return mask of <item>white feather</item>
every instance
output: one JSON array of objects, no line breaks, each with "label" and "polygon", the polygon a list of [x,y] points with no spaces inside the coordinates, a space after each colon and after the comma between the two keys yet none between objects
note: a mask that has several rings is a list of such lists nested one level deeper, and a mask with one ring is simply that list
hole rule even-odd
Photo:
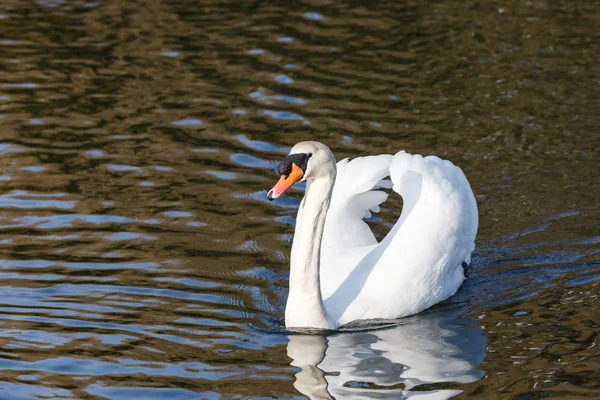
[{"label": "white feather", "polygon": [[[321,288],[327,313],[340,325],[359,319],[384,318],[396,318],[417,313],[453,295],[464,280],[461,262],[470,260],[478,225],[477,208],[470,186],[461,170],[450,162],[431,156],[410,155],[402,151],[393,156],[386,155],[360,158],[338,163],[338,173],[325,226],[321,251]],[[387,175],[391,177],[394,191],[403,196],[404,208],[397,222],[381,243],[377,243],[369,227],[362,219],[369,215],[369,209],[379,210],[379,205],[387,199],[387,193],[371,189],[384,186]]]}]

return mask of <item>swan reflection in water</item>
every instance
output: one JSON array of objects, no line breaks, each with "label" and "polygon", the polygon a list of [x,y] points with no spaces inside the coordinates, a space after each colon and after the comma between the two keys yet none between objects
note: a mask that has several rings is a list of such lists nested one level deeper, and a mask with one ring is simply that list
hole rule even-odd
[{"label": "swan reflection in water", "polygon": [[486,338],[476,320],[464,317],[461,310],[433,310],[423,314],[401,320],[400,325],[385,329],[332,334],[328,336],[290,334],[287,350],[288,356],[293,360],[291,364],[299,369],[294,385],[297,390],[312,399],[424,399],[431,400],[448,399],[460,393],[459,389],[449,389],[439,383],[469,383],[479,379],[485,374],[475,367],[485,359]]}]

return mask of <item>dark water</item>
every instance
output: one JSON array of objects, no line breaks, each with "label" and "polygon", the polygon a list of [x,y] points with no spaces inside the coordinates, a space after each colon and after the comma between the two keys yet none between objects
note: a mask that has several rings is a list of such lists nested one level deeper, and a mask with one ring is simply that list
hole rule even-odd
[{"label": "dark water", "polygon": [[[492,398],[521,399],[600,397],[600,259],[598,151],[600,144],[600,7],[596,1],[422,2],[285,2],[3,0],[0,4],[0,372],[0,399],[204,399],[229,398],[400,399]],[[471,276],[456,296],[431,310],[381,329],[318,336],[286,335],[283,326],[291,238],[300,189],[279,203],[266,202],[266,191],[277,179],[274,166],[296,141],[311,139],[329,144],[338,158],[403,150],[447,157],[463,168],[478,198],[481,226]],[[402,206],[396,196],[372,224],[379,235],[384,234]]]}]

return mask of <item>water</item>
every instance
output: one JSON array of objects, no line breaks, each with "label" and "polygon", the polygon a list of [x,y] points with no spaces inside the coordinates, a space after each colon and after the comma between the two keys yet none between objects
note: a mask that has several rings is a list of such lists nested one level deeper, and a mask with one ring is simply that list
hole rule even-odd
[{"label": "water", "polygon": [[[134,1],[4,0],[0,6],[0,188],[0,399],[67,398],[98,399],[335,398],[422,399],[471,398],[540,399],[550,397],[578,398],[599,396],[599,196],[598,163],[600,16],[595,2],[380,2],[298,2]],[[287,335],[283,326],[291,237],[301,188],[278,202],[267,202],[266,192],[278,178],[273,169],[294,143],[308,138],[328,143],[338,158],[405,150],[449,158],[464,169],[478,199],[481,225],[470,278],[456,296],[426,312],[388,326],[320,335]],[[385,233],[402,205],[396,195],[371,224],[379,237]]]}]

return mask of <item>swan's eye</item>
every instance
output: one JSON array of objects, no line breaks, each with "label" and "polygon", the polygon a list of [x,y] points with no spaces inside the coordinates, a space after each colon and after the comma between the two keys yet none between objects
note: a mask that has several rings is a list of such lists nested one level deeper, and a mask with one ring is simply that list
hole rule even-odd
[{"label": "swan's eye", "polygon": [[304,172],[306,172],[306,169],[309,158],[312,156],[312,153],[297,153],[295,154],[291,154],[285,157],[279,164],[277,170],[280,176],[287,176],[291,173],[292,169],[292,164],[294,164],[300,168]]}]

